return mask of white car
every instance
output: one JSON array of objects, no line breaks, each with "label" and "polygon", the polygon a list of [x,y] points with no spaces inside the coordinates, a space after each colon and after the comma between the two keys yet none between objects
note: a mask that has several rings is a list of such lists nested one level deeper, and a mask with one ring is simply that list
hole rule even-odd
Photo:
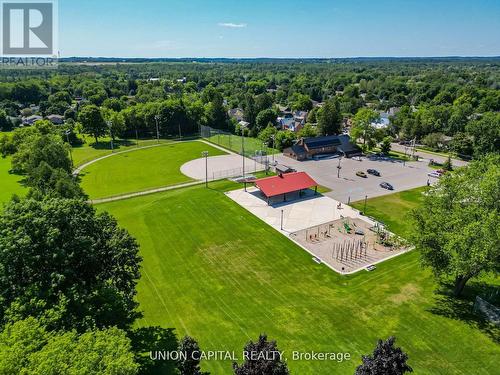
[{"label": "white car", "polygon": [[436,171],[435,171],[428,173],[429,178],[430,177],[437,178],[441,178],[442,176],[442,174]]}]

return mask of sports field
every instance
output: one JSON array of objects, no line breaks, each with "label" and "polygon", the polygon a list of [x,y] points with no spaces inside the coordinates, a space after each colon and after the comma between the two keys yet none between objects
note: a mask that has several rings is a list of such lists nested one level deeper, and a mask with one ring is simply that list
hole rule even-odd
[{"label": "sports field", "polygon": [[83,170],[81,174],[81,185],[89,196],[94,199],[141,191],[193,181],[180,172],[180,167],[186,162],[201,157],[202,151],[209,151],[211,156],[224,155],[223,151],[200,142],[192,142],[170,143],[156,147],[135,150],[115,155],[92,164]]},{"label": "sports field", "polygon": [[248,158],[256,155],[256,153],[260,154],[261,151],[266,152],[270,155],[279,153],[279,151],[272,148],[265,147],[260,139],[256,138],[248,137],[244,137],[243,144],[241,136],[234,135],[230,134],[222,134],[218,135],[214,135],[205,139],[207,140],[239,154],[241,154],[242,149],[244,148],[245,154]]},{"label": "sports field", "polygon": [[[196,186],[143,197],[100,205],[99,209],[109,211],[138,239],[144,259],[141,281],[138,288],[138,298],[145,317],[139,323],[144,326],[157,325],[176,328],[179,336],[189,334],[197,338],[204,350],[235,350],[238,354],[247,340],[257,338],[262,331],[278,341],[279,347],[286,352],[292,374],[351,374],[360,361],[360,355],[371,352],[377,339],[395,335],[400,345],[410,354],[410,363],[417,374],[492,374],[497,372],[500,346],[473,321],[450,316],[449,305],[435,293],[436,285],[430,273],[420,267],[417,253],[413,252],[383,263],[373,273],[361,272],[353,276],[343,277],[312,261],[310,255],[226,197],[222,192],[235,186],[229,182],[216,182],[208,189]],[[341,363],[326,361],[294,361],[290,358],[292,351],[350,352],[354,360]],[[214,374],[231,374],[231,362],[204,362],[204,368]]]},{"label": "sports field", "polygon": [[[87,162],[102,156],[104,156],[112,153],[111,147],[110,138],[101,138],[98,144],[96,146],[94,139],[88,136],[82,136],[86,143],[72,147],[72,155],[75,167],[79,166]],[[122,151],[145,146],[157,144],[158,140],[139,140],[139,144],[134,140],[128,140],[116,140],[114,143],[114,151]],[[159,143],[170,143],[170,140],[163,140],[161,139]]]},{"label": "sports field", "polygon": [[16,195],[22,196],[27,193],[27,188],[20,183],[23,178],[23,176],[8,173],[11,167],[11,158],[0,158],[0,206],[5,202],[9,201],[13,194],[18,194]]}]

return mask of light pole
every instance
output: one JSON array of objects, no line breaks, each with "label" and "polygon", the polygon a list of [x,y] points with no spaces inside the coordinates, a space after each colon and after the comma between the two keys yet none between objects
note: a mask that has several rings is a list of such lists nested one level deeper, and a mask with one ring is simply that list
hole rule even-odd
[{"label": "light pole", "polygon": [[137,126],[135,130],[136,136],[136,143],[137,147],[139,147],[139,143],[138,132]]},{"label": "light pole", "polygon": [[269,166],[268,149],[268,145],[265,141],[263,144],[263,147],[265,151],[265,172],[267,176],[268,174]]},{"label": "light pole", "polygon": [[241,127],[241,131],[242,147],[242,167],[243,177],[245,177],[245,161],[244,144],[243,127]]},{"label": "light pole", "polygon": [[283,230],[283,220],[284,210],[281,210],[281,227],[280,225],[282,232]]},{"label": "light pole", "polygon": [[70,142],[69,135],[71,134],[71,130],[66,130],[65,133],[69,147],[70,156],[71,164],[72,168],[74,164],[72,154],[72,146]]},{"label": "light pole", "polygon": [[110,141],[112,153],[114,152],[113,136],[112,129],[112,125],[113,125],[112,121],[107,121],[107,125],[109,129],[110,133],[111,140]]},{"label": "light pole", "polygon": [[275,135],[272,135],[271,137],[273,141],[273,166],[275,162],[275,152],[274,154],[275,146]]},{"label": "light pole", "polygon": [[340,155],[339,160],[339,162],[337,167],[338,171],[337,177],[340,178],[340,172],[342,168],[341,165],[341,161],[342,157]]},{"label": "light pole", "polygon": [[158,123],[160,119],[160,116],[159,115],[155,115],[156,126],[157,138],[157,143],[159,143],[159,125]]},{"label": "light pole", "polygon": [[206,179],[205,183],[207,189],[208,187],[208,159],[209,153],[208,151],[204,151],[203,150],[202,155],[205,159],[206,173]]}]

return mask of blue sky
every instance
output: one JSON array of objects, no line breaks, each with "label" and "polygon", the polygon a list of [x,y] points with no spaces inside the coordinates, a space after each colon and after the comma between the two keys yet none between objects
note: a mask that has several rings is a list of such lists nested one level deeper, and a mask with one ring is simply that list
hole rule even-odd
[{"label": "blue sky", "polygon": [[500,56],[500,0],[318,0],[314,1],[298,0],[231,0],[59,0],[59,45],[62,56],[146,57],[345,57],[368,56]]}]

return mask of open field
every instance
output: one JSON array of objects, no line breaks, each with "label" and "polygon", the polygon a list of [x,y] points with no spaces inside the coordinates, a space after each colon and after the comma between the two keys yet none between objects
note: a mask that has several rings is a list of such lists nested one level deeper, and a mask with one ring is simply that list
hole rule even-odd
[{"label": "open field", "polygon": [[[416,208],[423,198],[423,193],[427,188],[423,187],[369,199],[367,201],[366,210],[365,214],[378,220],[384,223],[388,228],[392,232],[405,237],[409,229],[409,223],[408,214],[411,209]],[[364,211],[364,201],[359,201],[350,205],[361,211]]]},{"label": "open field", "polygon": [[[85,137],[86,143],[72,148],[72,154],[75,167],[102,156],[104,156],[112,153],[111,146],[109,138],[101,138],[98,144],[96,146],[94,139],[87,136]],[[139,140],[139,144],[137,144],[136,140],[115,140],[114,147],[115,151],[121,151],[134,148],[157,144],[158,140]],[[170,143],[170,140],[162,140],[161,138],[160,143]]]},{"label": "open field", "polygon": [[136,150],[126,153],[119,154],[96,162],[90,165],[82,171],[81,176],[82,180],[81,185],[90,197],[94,199],[118,195],[188,182],[192,180],[180,172],[180,168],[185,162],[201,157],[201,152],[207,150],[212,156],[223,155],[224,152],[201,142],[183,142],[181,143],[171,143],[156,147]]},{"label": "open field", "polygon": [[[141,280],[138,287],[138,298],[144,317],[140,322],[141,326],[157,325],[176,328],[179,336],[190,334],[198,339],[204,350],[235,350],[238,356],[245,342],[264,332],[277,341],[280,349],[285,350],[292,374],[350,374],[360,362],[360,355],[371,352],[377,339],[395,335],[403,349],[411,355],[409,362],[417,374],[493,374],[497,372],[500,346],[473,321],[450,316],[450,302],[435,293],[436,285],[430,273],[419,266],[418,253],[412,252],[380,264],[374,272],[361,272],[352,276],[340,276],[323,266],[313,262],[310,255],[225,196],[223,191],[240,187],[228,181],[211,184],[210,190],[197,186],[97,206],[101,210],[107,210],[138,239],[144,259]],[[317,361],[292,361],[292,350],[305,351],[349,352],[354,359],[342,363]],[[213,374],[231,374],[231,362],[204,362],[203,366]],[[398,214],[398,206],[393,206],[391,213]]]},{"label": "open field", "polygon": [[27,193],[27,188],[20,184],[20,182],[23,178],[23,176],[8,173],[11,167],[11,158],[0,158],[0,205],[10,200],[11,196],[15,194],[22,196]]},{"label": "open field", "polygon": [[256,152],[260,152],[262,151],[266,152],[270,155],[279,153],[279,151],[272,148],[267,148],[263,146],[263,142],[259,138],[244,137],[244,145],[242,145],[242,140],[241,136],[235,135],[223,134],[218,135],[214,135],[208,138],[204,138],[206,140],[221,146],[234,152],[241,154],[242,149],[244,146],[245,155],[249,157],[256,155]]}]

